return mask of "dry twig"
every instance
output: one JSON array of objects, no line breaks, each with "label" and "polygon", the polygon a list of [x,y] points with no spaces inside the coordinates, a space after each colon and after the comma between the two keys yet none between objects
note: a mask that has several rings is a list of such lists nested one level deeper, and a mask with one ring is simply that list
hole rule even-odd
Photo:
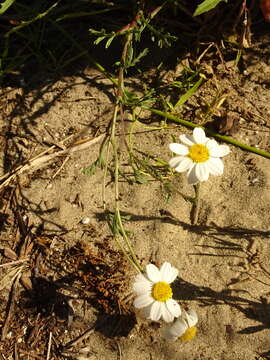
[{"label": "dry twig", "polygon": [[63,350],[66,350],[74,346],[78,343],[84,340],[85,339],[93,333],[95,329],[95,325],[93,325],[93,326],[84,332],[84,333],[73,340],[72,340],[65,345],[63,346]]},{"label": "dry twig", "polygon": [[[93,139],[88,139],[83,142],[76,143],[68,149],[58,151],[52,154],[44,155],[44,152],[29,160],[27,164],[19,166],[15,170],[11,171],[0,177],[0,181],[5,179],[1,185],[0,184],[0,189],[6,186],[17,176],[25,172],[31,172],[41,168],[48,164],[48,162],[56,160],[59,156],[68,155],[78,151],[84,150],[102,140],[105,135],[101,135]],[[55,148],[55,146],[54,146],[46,151],[47,154],[52,148]]]},{"label": "dry twig", "polygon": [[14,312],[15,304],[15,299],[17,292],[18,282],[19,284],[20,272],[17,277],[15,279],[13,283],[12,288],[10,295],[9,306],[7,315],[2,330],[1,341],[5,340],[6,337],[8,332],[9,326],[12,316]]},{"label": "dry twig", "polygon": [[47,352],[46,360],[49,360],[50,358],[51,347],[52,341],[52,332],[50,332],[49,335],[48,347]]}]

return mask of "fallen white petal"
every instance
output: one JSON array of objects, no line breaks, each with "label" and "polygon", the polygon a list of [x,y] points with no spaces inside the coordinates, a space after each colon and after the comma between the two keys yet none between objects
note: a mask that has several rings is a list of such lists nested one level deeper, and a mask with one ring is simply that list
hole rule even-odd
[{"label": "fallen white petal", "polygon": [[165,328],[162,335],[165,339],[174,341],[184,334],[188,327],[186,323],[182,318],[178,318],[173,324],[166,327]]},{"label": "fallen white petal", "polygon": [[188,327],[192,327],[196,325],[198,321],[198,317],[196,311],[193,309],[188,310],[190,311],[186,311],[186,319],[188,326]]},{"label": "fallen white petal", "polygon": [[173,325],[171,330],[173,334],[178,337],[182,336],[186,331],[188,328],[187,322],[182,318],[181,317],[177,319]]},{"label": "fallen white petal", "polygon": [[148,277],[150,281],[154,282],[158,282],[161,281],[161,278],[159,270],[156,266],[152,264],[148,264],[146,267],[146,272]]},{"label": "fallen white petal", "polygon": [[178,337],[171,332],[171,327],[169,326],[165,326],[167,327],[163,328],[162,333],[162,337],[167,340],[172,341],[176,341]]},{"label": "fallen white petal", "polygon": [[187,155],[189,151],[187,147],[188,146],[186,146],[182,144],[176,143],[173,143],[169,144],[169,146],[170,150],[178,155],[182,155],[183,156]]}]

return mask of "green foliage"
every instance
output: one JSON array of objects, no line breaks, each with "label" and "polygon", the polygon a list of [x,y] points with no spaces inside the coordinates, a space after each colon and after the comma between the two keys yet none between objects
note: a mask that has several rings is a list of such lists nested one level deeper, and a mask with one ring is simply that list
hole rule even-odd
[{"label": "green foliage", "polygon": [[176,104],[175,103],[174,109],[178,107],[183,105],[197,90],[202,83],[205,78],[205,77],[201,75],[200,79],[184,94],[180,97]]},{"label": "green foliage", "polygon": [[9,7],[13,4],[15,0],[5,0],[4,2],[0,4],[0,15],[1,15],[7,11]]},{"label": "green foliage", "polygon": [[223,1],[227,2],[229,0],[204,0],[196,9],[193,15],[193,16],[197,16],[209,11],[216,7],[221,1]]},{"label": "green foliage", "polygon": [[27,21],[21,21],[20,25],[14,27],[8,32],[5,35],[6,38],[10,36],[13,33],[18,31],[24,27],[29,25],[36,21],[41,19],[49,14],[58,4],[58,2],[56,2],[45,11],[38,14],[36,16],[31,19]]},{"label": "green foliage", "polygon": [[[161,48],[166,47],[170,47],[173,42],[177,40],[177,37],[172,35],[161,27],[155,27],[150,24],[151,18],[145,18],[142,12],[140,12],[137,21],[136,26],[129,24],[124,29],[117,32],[107,32],[104,28],[100,30],[90,29],[90,34],[96,37],[94,44],[97,45],[106,39],[105,48],[108,49],[114,39],[120,36],[125,36],[131,33],[135,42],[140,42],[142,34],[145,29],[149,31],[151,40],[157,44]],[[134,49],[134,45],[135,44],[131,43],[128,49],[128,55],[124,64],[125,68],[131,67],[137,65],[142,58],[147,55],[149,50],[146,48],[137,55]]]},{"label": "green foliage", "polygon": [[129,46],[127,57],[126,61],[124,65],[126,69],[132,67],[136,66],[140,61],[141,59],[147,55],[149,51],[148,48],[146,48],[140,52],[136,57],[135,52],[132,46]]}]

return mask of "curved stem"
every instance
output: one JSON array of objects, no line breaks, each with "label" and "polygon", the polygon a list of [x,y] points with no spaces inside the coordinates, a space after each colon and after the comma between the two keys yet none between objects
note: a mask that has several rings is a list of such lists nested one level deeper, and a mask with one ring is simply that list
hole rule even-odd
[{"label": "curved stem", "polygon": [[115,238],[118,244],[122,250],[124,254],[128,260],[134,267],[139,273],[143,271],[139,263],[135,253],[128,237],[123,226],[119,206],[119,171],[118,150],[118,146],[115,137],[117,118],[118,113],[119,109],[119,105],[120,104],[116,103],[114,110],[112,122],[111,135],[111,143],[113,148],[115,168],[114,173],[114,177],[115,187],[114,185],[115,193],[115,214],[117,222],[117,226],[119,226],[119,229],[123,237],[131,256],[127,252],[121,244],[119,240],[115,234]]}]

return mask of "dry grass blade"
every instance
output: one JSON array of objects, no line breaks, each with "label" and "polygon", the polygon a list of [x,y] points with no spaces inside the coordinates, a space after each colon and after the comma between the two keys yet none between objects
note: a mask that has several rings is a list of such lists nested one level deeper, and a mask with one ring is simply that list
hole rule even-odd
[{"label": "dry grass blade", "polygon": [[26,259],[21,259],[6,263],[2,264],[0,264],[0,268],[3,267],[12,266],[20,264],[24,262],[28,261],[27,257]]},{"label": "dry grass blade", "polygon": [[38,360],[46,360],[46,359],[40,356],[33,353],[34,352],[25,351],[21,349],[20,348],[19,352],[24,355],[28,355],[29,358],[29,356]]},{"label": "dry grass blade", "polygon": [[84,333],[73,340],[72,340],[65,345],[63,346],[63,350],[66,350],[74,346],[78,343],[82,341],[92,334],[95,330],[95,325],[93,326],[84,332]]},{"label": "dry grass blade", "polygon": [[15,296],[16,298],[18,283],[19,285],[20,271],[16,276],[16,277],[13,283],[12,288],[10,295],[10,301],[8,310],[7,314],[2,331],[1,340],[3,341],[6,337],[8,332],[9,326],[12,316],[13,312],[14,314],[15,302]]},{"label": "dry grass blade", "polygon": [[11,284],[12,284],[14,280],[15,280],[17,276],[21,274],[23,270],[23,266],[19,266],[21,267],[17,267],[11,270],[1,279],[0,284],[0,289],[1,291]]},{"label": "dry grass blade", "polygon": [[50,358],[51,349],[52,341],[52,332],[50,332],[49,335],[48,346],[46,360],[49,360]]},{"label": "dry grass blade", "polygon": [[101,135],[91,140],[85,140],[84,142],[76,143],[68,149],[58,151],[52,154],[44,155],[37,156],[29,160],[27,164],[20,166],[14,170],[2,176],[0,180],[7,179],[0,185],[0,189],[6,186],[17,176],[25,172],[31,172],[46,166],[49,162],[54,161],[60,156],[73,153],[75,152],[84,150],[93,145],[97,143],[103,139],[105,135]]}]

